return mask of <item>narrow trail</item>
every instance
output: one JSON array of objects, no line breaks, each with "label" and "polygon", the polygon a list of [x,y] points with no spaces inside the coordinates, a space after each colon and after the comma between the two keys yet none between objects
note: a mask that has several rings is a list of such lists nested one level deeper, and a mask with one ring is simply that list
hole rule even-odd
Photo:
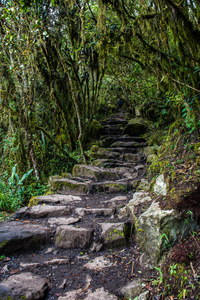
[{"label": "narrow trail", "polygon": [[0,255],[6,256],[0,263],[0,299],[23,299],[20,297],[25,295],[26,299],[71,300],[86,299],[101,300],[124,299],[122,288],[134,279],[141,278],[145,283],[151,274],[150,270],[141,268],[139,258],[141,253],[134,236],[133,227],[126,214],[125,206],[132,198],[136,184],[143,176],[145,169],[145,159],[142,149],[146,146],[146,141],[142,138],[123,135],[123,129],[126,124],[126,114],[119,113],[103,123],[104,131],[101,140],[101,147],[92,147],[93,165],[78,165],[74,167],[73,174],[66,174],[62,177],[54,176],[50,178],[51,189],[56,193],[35,198],[36,206],[22,208],[16,212],[14,220],[5,221],[0,224]]}]

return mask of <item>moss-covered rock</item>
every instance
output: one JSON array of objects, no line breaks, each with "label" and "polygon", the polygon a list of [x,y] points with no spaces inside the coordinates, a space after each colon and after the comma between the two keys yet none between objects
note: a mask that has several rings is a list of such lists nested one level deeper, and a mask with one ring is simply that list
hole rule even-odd
[{"label": "moss-covered rock", "polygon": [[51,180],[51,185],[50,187],[52,191],[65,194],[77,195],[86,194],[89,192],[89,185],[86,183],[68,179],[54,179],[56,180]]},{"label": "moss-covered rock", "polygon": [[169,161],[168,160],[165,160],[161,161],[157,161],[152,164],[149,166],[149,170],[151,177],[153,177],[160,174],[161,173],[165,170],[165,168],[169,163]]},{"label": "moss-covered rock", "polygon": [[74,176],[82,177],[92,179],[96,181],[98,180],[105,179],[111,180],[118,179],[119,179],[119,174],[115,171],[106,170],[104,169],[93,166],[87,165],[75,165],[72,172]]},{"label": "moss-covered rock", "polygon": [[117,246],[126,244],[130,236],[131,227],[130,224],[118,223],[103,223],[101,224],[102,228],[102,238],[105,245],[109,245],[109,246],[113,245],[114,246],[119,245]]},{"label": "moss-covered rock", "polygon": [[150,155],[157,155],[161,147],[157,145],[153,145],[155,146],[149,146],[139,150],[138,153],[142,153],[143,154],[147,157]]},{"label": "moss-covered rock", "polygon": [[28,206],[29,207],[33,206],[38,205],[38,200],[37,196],[34,196],[32,197],[31,198],[29,201]]},{"label": "moss-covered rock", "polygon": [[139,136],[143,134],[147,131],[147,125],[145,123],[144,119],[136,117],[136,118],[130,120],[128,124],[126,125],[124,129],[123,134],[128,134],[132,136]]},{"label": "moss-covered rock", "polygon": [[104,127],[103,127],[99,121],[95,120],[93,120],[90,126],[89,135],[89,137],[93,139],[97,139],[100,135],[103,130]]},{"label": "moss-covered rock", "polygon": [[91,149],[90,148],[90,152],[89,156],[94,159],[106,159],[106,158],[110,159],[114,159],[119,158],[121,154],[117,152],[112,152],[107,149],[98,147],[99,146],[93,145]]},{"label": "moss-covered rock", "polygon": [[186,224],[185,220],[179,213],[174,210],[163,210],[159,207],[159,203],[153,202],[149,208],[137,219],[136,228],[137,235],[137,239],[140,245],[144,251],[151,260],[152,266],[156,266],[159,262],[162,256],[163,252],[176,243],[180,238],[189,234],[190,230],[195,230],[196,226],[197,226],[195,222],[190,222],[190,224]]}]

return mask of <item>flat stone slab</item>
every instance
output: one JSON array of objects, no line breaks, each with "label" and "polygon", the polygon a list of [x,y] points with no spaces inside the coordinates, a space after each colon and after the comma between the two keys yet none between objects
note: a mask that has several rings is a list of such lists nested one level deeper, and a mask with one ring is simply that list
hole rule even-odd
[{"label": "flat stone slab", "polygon": [[124,192],[130,190],[132,187],[131,181],[123,179],[125,180],[111,181],[109,181],[93,183],[91,186],[91,191],[94,192],[104,192],[108,193],[119,192]]},{"label": "flat stone slab", "polygon": [[109,267],[113,266],[112,265],[111,261],[110,260],[105,258],[104,256],[99,256],[101,257],[96,257],[96,258],[90,261],[84,265],[85,268],[93,270],[102,269]]},{"label": "flat stone slab", "polygon": [[113,179],[119,179],[119,175],[117,172],[113,171],[109,171],[105,169],[100,168],[96,166],[84,165],[75,165],[73,169],[73,175],[87,178],[97,181],[97,180],[108,179],[112,180]]},{"label": "flat stone slab", "polygon": [[130,148],[134,147],[132,148],[139,148],[143,146],[142,144],[134,141],[125,142],[121,141],[116,141],[118,142],[114,142],[111,146],[111,148],[115,148],[115,147],[119,148],[121,147]]},{"label": "flat stone slab", "polygon": [[120,157],[120,159],[124,160],[125,161],[138,162],[136,163],[144,161],[144,155],[138,154],[128,153],[124,153],[126,154],[122,154]]},{"label": "flat stone slab", "polygon": [[50,187],[52,191],[57,191],[58,193],[72,195],[83,195],[88,193],[89,191],[89,182],[81,182],[65,178],[61,178],[63,179],[55,179],[50,181]]},{"label": "flat stone slab", "polygon": [[121,153],[119,154],[130,153],[135,153],[139,150],[135,147],[130,147],[132,148],[128,147],[117,147],[115,146],[114,148],[110,147],[110,151],[113,151]]},{"label": "flat stone slab", "polygon": [[93,293],[90,289],[87,291],[87,295],[85,297],[81,295],[84,293],[84,288],[83,290],[81,289],[71,291],[64,294],[64,296],[59,297],[58,300],[76,300],[80,299],[89,300],[116,300],[118,299],[116,296],[105,291],[104,288],[99,288],[101,289],[96,289]]},{"label": "flat stone slab", "polygon": [[92,209],[82,208],[76,208],[75,211],[78,215],[83,216],[87,215],[94,214],[98,216],[112,216],[114,214],[115,210],[116,209],[110,208],[96,208]]},{"label": "flat stone slab", "polygon": [[106,202],[116,202],[123,201],[127,201],[128,197],[126,196],[117,196],[109,200],[106,200]]},{"label": "flat stone slab", "polygon": [[83,248],[88,247],[90,243],[91,235],[93,230],[92,229],[80,228],[75,227],[71,225],[62,225],[57,228],[55,236],[56,238],[56,246],[62,248],[66,249]]},{"label": "flat stone slab", "polygon": [[58,218],[50,218],[48,219],[48,223],[51,225],[69,225],[74,224],[80,221],[80,218],[76,218],[72,217],[68,218],[60,217],[56,217]]},{"label": "flat stone slab", "polygon": [[22,218],[26,217],[33,218],[37,218],[50,217],[63,215],[67,215],[71,214],[71,209],[70,207],[62,206],[43,205],[42,205],[35,205],[37,206],[28,207],[24,207],[20,209],[16,212],[15,218]]},{"label": "flat stone slab", "polygon": [[20,267],[22,267],[24,269],[34,269],[41,266],[45,266],[60,265],[68,264],[71,261],[68,259],[52,259],[54,260],[47,261],[43,263],[20,263]]},{"label": "flat stone slab", "polygon": [[50,195],[38,196],[34,198],[34,202],[37,204],[70,204],[82,201],[81,197],[77,196],[69,195],[54,194]]},{"label": "flat stone slab", "polygon": [[7,280],[0,283],[0,299],[3,300],[9,300],[7,299],[15,300],[19,300],[23,299],[32,300],[41,299],[45,296],[47,289],[47,284],[45,280],[39,276],[36,275],[29,272],[25,272],[27,273],[23,273],[16,275],[10,276]]},{"label": "flat stone slab", "polygon": [[5,221],[0,223],[0,253],[3,254],[11,254],[21,250],[35,249],[38,248],[48,240],[48,228],[44,226],[29,224],[31,223],[26,223],[14,221],[10,222],[9,221]]},{"label": "flat stone slab", "polygon": [[112,294],[111,294],[104,290],[104,288],[100,288],[93,292],[90,292],[86,298],[84,299],[87,300],[117,300],[118,298],[118,297]]},{"label": "flat stone slab", "polygon": [[124,245],[126,244],[130,235],[130,229],[131,229],[129,224],[121,223],[101,223],[102,230],[102,234],[101,237],[103,241],[104,245],[111,245],[115,246]]}]

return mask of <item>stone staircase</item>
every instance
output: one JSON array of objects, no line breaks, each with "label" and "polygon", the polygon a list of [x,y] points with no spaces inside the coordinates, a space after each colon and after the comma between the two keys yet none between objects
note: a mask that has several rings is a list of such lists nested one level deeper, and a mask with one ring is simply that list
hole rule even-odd
[{"label": "stone staircase", "polygon": [[24,207],[18,210],[13,220],[5,221],[0,224],[0,255],[6,256],[0,262],[0,299],[22,299],[55,299],[62,300],[95,299],[124,299],[123,287],[134,277],[138,277],[134,270],[140,270],[139,262],[134,258],[138,252],[136,245],[133,243],[132,226],[131,222],[127,219],[125,206],[131,198],[144,173],[145,167],[145,157],[142,149],[147,146],[145,140],[140,137],[123,136],[123,129],[127,122],[125,114],[119,113],[103,123],[104,130],[99,142],[99,146],[93,146],[90,155],[92,164],[88,165],[79,164],[74,167],[72,174],[66,174],[50,177],[49,182],[52,194],[33,198],[34,206]]}]

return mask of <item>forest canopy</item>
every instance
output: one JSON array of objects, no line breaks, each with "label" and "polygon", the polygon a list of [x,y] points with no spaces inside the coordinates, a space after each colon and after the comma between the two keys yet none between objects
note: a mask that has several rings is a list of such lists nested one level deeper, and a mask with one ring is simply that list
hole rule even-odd
[{"label": "forest canopy", "polygon": [[86,161],[85,153],[91,134],[91,127],[94,121],[102,118],[112,111],[118,98],[122,97],[130,113],[134,114],[135,107],[140,107],[144,112],[146,118],[154,122],[154,126],[165,126],[179,119],[188,131],[199,132],[200,62],[200,9],[198,1],[188,0],[154,0],[134,1],[130,0],[68,1],[53,0],[17,1],[0,1],[0,70],[1,74],[0,89],[0,102],[1,124],[0,128],[1,176],[7,178],[10,171],[17,164],[17,173],[21,176],[32,168],[35,181],[43,180],[51,174],[68,171],[76,160],[75,151],[79,150],[83,161]]}]

